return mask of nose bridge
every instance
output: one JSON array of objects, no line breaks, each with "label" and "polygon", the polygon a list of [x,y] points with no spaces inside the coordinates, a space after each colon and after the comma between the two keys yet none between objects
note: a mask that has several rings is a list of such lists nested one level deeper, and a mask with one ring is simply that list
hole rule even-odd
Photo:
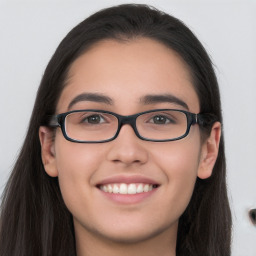
[{"label": "nose bridge", "polygon": [[129,116],[124,116],[120,117],[119,133],[118,131],[119,134],[121,130],[124,125],[126,125],[126,124],[131,126],[133,130],[137,137],[138,137],[138,135],[136,127],[136,120],[137,116],[136,115],[133,115]]}]

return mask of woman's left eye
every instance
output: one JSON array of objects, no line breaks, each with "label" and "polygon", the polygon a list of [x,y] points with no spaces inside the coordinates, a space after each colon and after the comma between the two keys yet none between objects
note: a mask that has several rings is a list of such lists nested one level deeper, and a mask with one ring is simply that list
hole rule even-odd
[{"label": "woman's left eye", "polygon": [[150,123],[159,124],[167,124],[174,123],[174,121],[170,118],[167,117],[163,115],[157,115],[155,116],[150,119]]}]

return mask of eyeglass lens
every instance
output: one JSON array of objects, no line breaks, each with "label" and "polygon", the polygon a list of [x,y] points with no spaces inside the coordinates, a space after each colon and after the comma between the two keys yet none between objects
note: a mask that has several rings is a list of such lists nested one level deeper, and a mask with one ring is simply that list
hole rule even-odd
[{"label": "eyeglass lens", "polygon": [[[114,137],[118,129],[118,118],[111,114],[102,112],[84,111],[82,112],[74,112],[67,115],[65,121],[65,130],[68,137],[74,140],[83,141],[101,141],[110,139]],[[136,120],[136,126],[137,130],[141,137],[148,139],[155,140],[165,140],[177,138],[185,134],[187,127],[187,118],[185,113],[179,111],[169,110],[162,111],[157,111],[145,113],[138,116]]]}]

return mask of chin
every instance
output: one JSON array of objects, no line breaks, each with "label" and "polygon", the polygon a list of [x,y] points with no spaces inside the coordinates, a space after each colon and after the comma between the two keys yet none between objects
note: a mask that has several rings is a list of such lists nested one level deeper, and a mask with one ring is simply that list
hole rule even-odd
[{"label": "chin", "polygon": [[126,227],[122,228],[118,227],[118,230],[116,230],[112,229],[112,232],[105,232],[103,231],[99,233],[102,236],[106,239],[114,243],[125,244],[134,244],[148,241],[157,237],[160,236],[165,233],[171,232],[172,233],[177,233],[177,226],[179,225],[174,224],[167,227],[168,226],[164,226],[152,227],[154,226],[149,224],[145,227],[140,227],[134,228],[134,226],[132,225],[127,225]]}]

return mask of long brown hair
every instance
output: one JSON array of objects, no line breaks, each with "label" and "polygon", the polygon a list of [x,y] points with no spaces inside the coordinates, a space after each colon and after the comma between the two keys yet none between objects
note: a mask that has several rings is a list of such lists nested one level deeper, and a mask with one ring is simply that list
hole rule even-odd
[{"label": "long brown hair", "polygon": [[[36,255],[49,256],[76,256],[74,231],[72,217],[65,205],[62,198],[57,178],[49,177],[44,170],[41,158],[41,149],[38,134],[39,126],[47,124],[49,115],[54,114],[59,97],[65,85],[65,80],[72,62],[97,42],[104,39],[111,39],[125,41],[140,37],[145,37],[156,40],[177,52],[187,65],[190,71],[193,84],[199,98],[200,106],[200,111],[214,114],[222,122],[221,104],[218,85],[211,61],[204,48],[191,31],[179,20],[150,6],[130,4],[113,7],[99,11],[82,22],[72,30],[62,41],[47,66],[38,91],[28,131],[21,151],[4,192],[1,207],[0,230],[0,256],[32,256]],[[179,223],[176,254],[180,256],[230,256],[231,228],[231,217],[226,188],[226,171],[223,135],[220,144],[219,154],[211,177],[206,180],[197,179],[193,195],[187,208],[181,217]],[[210,132],[211,127],[207,127],[202,133],[206,134]]]}]

